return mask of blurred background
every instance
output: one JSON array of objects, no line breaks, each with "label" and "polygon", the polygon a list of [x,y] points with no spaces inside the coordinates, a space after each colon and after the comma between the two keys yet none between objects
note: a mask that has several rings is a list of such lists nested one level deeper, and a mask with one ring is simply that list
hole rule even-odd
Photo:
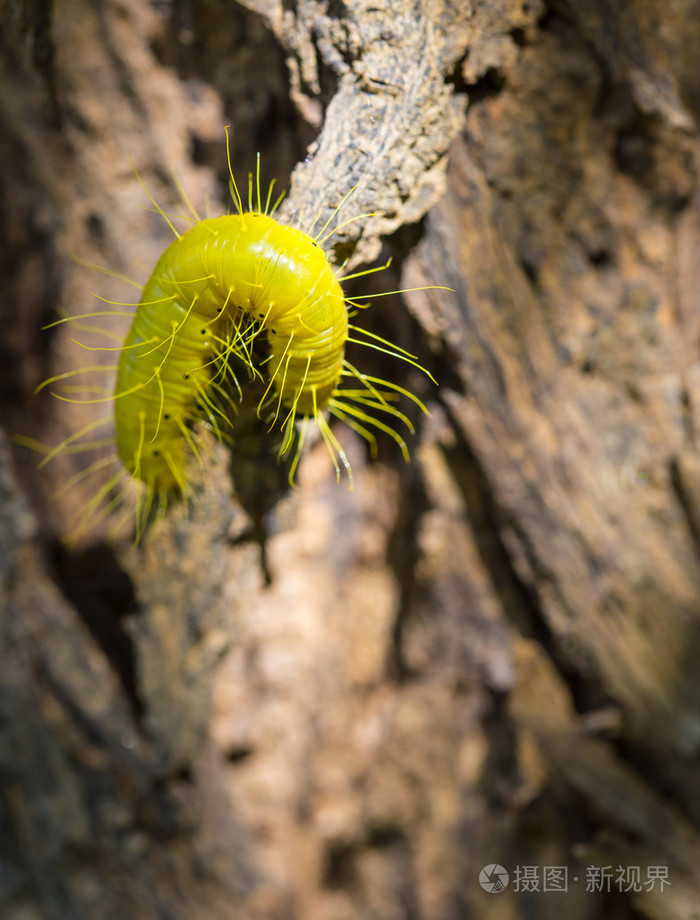
[{"label": "blurred background", "polygon": [[[245,0],[0,0],[0,916],[5,920],[303,920],[498,920],[700,918],[700,463],[696,450],[700,420],[700,227],[698,167],[700,4],[697,0],[460,0]],[[173,509],[139,544],[107,514],[72,543],[65,541],[100,486],[80,473],[93,458],[66,450],[41,469],[35,443],[53,445],[110,414],[110,402],[65,403],[36,388],[43,380],[94,363],[109,386],[116,354],[85,351],[71,323],[43,329],[57,318],[135,301],[152,267],[173,236],[134,174],[168,213],[183,213],[180,184],[201,214],[231,211],[224,127],[231,124],[231,165],[244,186],[260,152],[264,182],[290,188],[282,218],[321,225],[346,196],[330,255],[352,269],[392,264],[348,286],[354,297],[405,290],[376,300],[356,323],[412,352],[437,381],[379,351],[353,346],[352,363],[418,394],[431,414],[400,404],[416,425],[409,465],[388,437],[373,459],[354,431],[334,425],[354,470],[355,488],[339,484],[322,440],[307,445],[294,490],[276,461],[275,438],[242,420],[233,450],[213,449],[205,471],[191,470],[196,501]],[[130,319],[114,316],[108,330],[119,341]]]}]

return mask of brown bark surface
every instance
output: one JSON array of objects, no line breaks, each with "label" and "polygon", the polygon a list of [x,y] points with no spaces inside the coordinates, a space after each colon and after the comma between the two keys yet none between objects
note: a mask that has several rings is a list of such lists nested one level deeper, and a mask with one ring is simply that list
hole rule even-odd
[{"label": "brown bark surface", "polygon": [[[700,417],[700,235],[698,163],[700,4],[697,0],[529,0],[297,0],[201,0],[0,0],[0,408],[0,916],[5,920],[225,920],[419,920],[542,918],[698,918],[700,900],[700,462],[696,451]],[[234,452],[215,450],[204,474],[192,471],[198,501],[172,511],[137,548],[103,521],[73,547],[61,542],[96,487],[88,480],[50,500],[86,461],[68,452],[37,471],[37,455],[16,443],[16,435],[54,444],[110,407],[61,403],[35,388],[44,378],[87,364],[73,327],[40,331],[57,313],[96,310],[93,290],[114,302],[137,298],[128,285],[73,261],[96,263],[143,283],[171,234],[144,194],[133,168],[166,211],[182,211],[175,175],[200,212],[229,208],[223,126],[230,122],[232,163],[242,181],[261,151],[264,179],[291,180],[283,213],[305,225],[335,221],[334,258],[358,267],[393,256],[391,269],[356,281],[355,294],[440,285],[378,300],[357,322],[417,354],[439,384],[379,352],[352,353],[355,363],[419,393],[432,415],[416,417],[410,466],[390,440],[372,461],[359,438],[337,426],[355,472],[355,489],[338,484],[322,441],[305,451],[296,490],[289,489],[272,439],[242,416]],[[479,886],[479,869],[493,862],[511,871],[508,890],[490,895]],[[568,868],[568,893],[542,891],[546,867]],[[517,891],[517,868],[535,867],[539,891]],[[611,872],[610,892],[587,890],[594,867]],[[668,886],[646,884],[658,866],[668,871]]]}]

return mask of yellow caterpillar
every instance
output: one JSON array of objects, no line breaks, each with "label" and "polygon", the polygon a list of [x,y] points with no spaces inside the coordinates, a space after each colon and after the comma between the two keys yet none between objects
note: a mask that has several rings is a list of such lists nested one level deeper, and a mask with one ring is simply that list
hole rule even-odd
[{"label": "yellow caterpillar", "polygon": [[[187,497],[187,465],[189,454],[199,456],[193,422],[204,418],[221,441],[235,413],[234,394],[242,391],[234,368],[241,363],[266,386],[257,411],[283,432],[279,455],[291,452],[297,419],[302,424],[288,478],[292,484],[310,420],[317,425],[331,455],[338,476],[341,464],[352,476],[345,454],[323,411],[344,421],[375,448],[374,428],[391,435],[409,460],[405,439],[376,413],[385,413],[413,430],[409,419],[392,404],[399,392],[427,411],[419,399],[399,385],[361,373],[345,359],[346,342],[355,341],[386,352],[420,367],[411,355],[368,331],[363,339],[353,338],[346,298],[322,247],[324,228],[315,238],[275,219],[269,196],[262,206],[258,164],[257,205],[252,204],[252,177],[249,183],[249,210],[245,212],[231,172],[231,183],[238,214],[200,220],[189,230],[180,236],[163,211],[159,210],[178,237],[162,254],[142,292],[130,330],[121,349],[113,395],[116,446],[123,468],[102,487],[86,511],[108,513],[120,500],[109,497],[126,473],[146,486],[147,496],[137,515],[137,536],[141,533],[155,501],[162,511],[174,496]],[[44,463],[62,450],[73,449],[85,430],[67,439],[44,458]],[[42,386],[95,369],[86,368],[46,380]],[[55,394],[74,402],[100,402],[94,399],[77,400]]]},{"label": "yellow caterpillar", "polygon": [[322,422],[322,408],[351,414],[356,411],[337,390],[344,368],[344,350],[348,335],[348,320],[343,293],[322,250],[307,235],[260,212],[203,220],[164,251],[147,285],[120,358],[115,394],[117,450],[128,471],[155,492],[184,491],[186,428],[198,399],[206,402],[214,378],[221,375],[230,355],[235,353],[258,371],[250,349],[251,337],[264,330],[269,348],[269,377],[288,428],[297,416]]}]

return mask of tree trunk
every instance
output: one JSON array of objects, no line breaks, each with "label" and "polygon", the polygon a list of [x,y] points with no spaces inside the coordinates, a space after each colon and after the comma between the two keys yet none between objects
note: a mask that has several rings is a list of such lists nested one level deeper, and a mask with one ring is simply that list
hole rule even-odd
[{"label": "tree trunk", "polygon": [[[0,0],[1,391],[0,500],[0,913],[4,920],[89,920],[165,918],[280,920],[527,918],[693,918],[700,902],[700,463],[695,449],[700,423],[700,236],[698,164],[700,1],[393,0],[389,2],[114,0]],[[339,484],[321,439],[303,453],[297,489],[289,489],[272,437],[242,417],[231,453],[220,446],[193,479],[198,501],[175,508],[135,547],[108,514],[74,544],[64,542],[96,492],[82,455],[66,450],[40,470],[29,439],[53,445],[112,410],[109,401],[70,404],[34,390],[41,381],[93,361],[71,323],[41,330],[62,312],[79,315],[139,297],[116,273],[142,284],[172,236],[138,180],[168,214],[183,212],[182,187],[200,213],[229,210],[224,125],[231,121],[231,162],[242,189],[260,151],[263,179],[292,177],[281,219],[337,228],[331,247],[337,264],[392,266],[351,283],[355,298],[406,288],[405,295],[380,298],[355,321],[412,353],[438,383],[380,351],[355,348],[353,362],[418,394],[432,414],[415,413],[409,466],[388,437],[374,460],[357,434],[336,426],[354,471],[355,490]],[[501,875],[493,863],[510,873],[504,892],[487,890]]]}]

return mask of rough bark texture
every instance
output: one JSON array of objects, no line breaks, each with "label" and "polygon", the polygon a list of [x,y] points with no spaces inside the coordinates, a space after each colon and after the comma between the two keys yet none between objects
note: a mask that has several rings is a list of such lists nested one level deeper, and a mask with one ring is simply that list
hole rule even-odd
[{"label": "rough bark texture", "polygon": [[[0,909],[3,920],[88,920],[166,918],[289,920],[513,918],[693,918],[700,902],[700,464],[696,451],[700,417],[700,236],[698,166],[700,3],[696,0],[529,0],[246,1],[0,0],[0,219],[2,440],[0,454]],[[379,352],[359,355],[364,367],[414,388],[430,403],[406,467],[390,442],[371,463],[358,439],[340,430],[355,471],[355,491],[337,485],[323,444],[311,445],[291,492],[264,433],[242,431],[233,459],[215,452],[192,507],[175,509],[139,548],[107,540],[108,521],[70,550],[60,540],[95,487],[84,481],[52,502],[47,497],[80,469],[81,457],[67,454],[37,472],[35,455],[11,442],[17,433],[53,444],[109,406],[72,407],[32,391],[43,378],[87,362],[65,327],[41,333],[59,306],[75,314],[95,309],[91,291],[119,302],[130,289],[71,261],[71,255],[143,281],[170,236],[148,205],[131,163],[165,209],[180,209],[173,169],[197,207],[227,208],[223,126],[231,121],[233,166],[244,176],[260,150],[265,176],[292,177],[286,215],[345,224],[334,238],[336,259],[354,265],[393,254],[393,269],[358,283],[358,291],[448,286],[377,301],[361,322],[416,353],[440,383],[435,389]],[[510,869],[511,885],[497,896],[479,887],[479,869],[492,862]],[[569,893],[542,892],[544,869],[568,866]],[[611,867],[610,892],[586,890],[591,867]],[[536,867],[540,891],[517,891],[515,869]],[[668,887],[646,885],[650,867],[668,867]],[[641,885],[618,880],[618,867],[639,867]]]}]

